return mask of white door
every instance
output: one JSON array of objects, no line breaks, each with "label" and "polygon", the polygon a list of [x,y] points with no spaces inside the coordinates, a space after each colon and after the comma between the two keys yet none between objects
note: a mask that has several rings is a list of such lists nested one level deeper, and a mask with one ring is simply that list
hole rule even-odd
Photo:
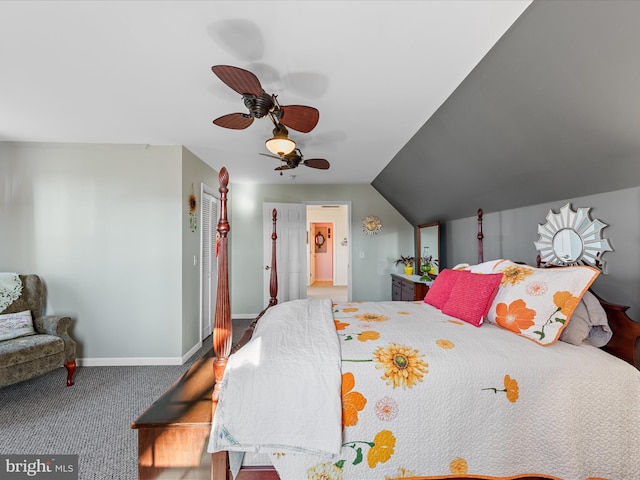
[{"label": "white door", "polygon": [[270,294],[269,290],[270,282],[270,273],[272,250],[272,242],[271,237],[273,229],[272,212],[275,207],[277,213],[277,219],[276,232],[277,236],[276,247],[276,254],[278,285],[278,304],[291,300],[306,298],[306,250],[305,246],[306,226],[306,204],[263,203],[263,210],[264,280],[264,290],[265,306],[269,304]]},{"label": "white door", "polygon": [[218,216],[217,198],[203,191],[202,196],[202,252],[201,256],[202,260],[202,337],[203,339],[212,334],[213,319],[215,311],[215,304],[217,285],[217,259],[215,253],[216,240]]},{"label": "white door", "polygon": [[315,223],[311,223],[310,226],[308,236],[306,241],[307,245],[309,260],[308,264],[309,272],[309,281],[308,286],[315,284],[316,278],[315,268],[316,266],[316,259],[314,239],[316,234],[315,227]]}]

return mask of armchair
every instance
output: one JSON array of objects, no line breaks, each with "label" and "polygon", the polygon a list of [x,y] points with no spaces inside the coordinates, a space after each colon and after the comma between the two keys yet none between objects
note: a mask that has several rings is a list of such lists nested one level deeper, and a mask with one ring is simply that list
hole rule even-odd
[{"label": "armchair", "polygon": [[45,291],[42,281],[37,275],[19,275],[22,286],[22,294],[5,308],[0,315],[22,312],[30,309],[35,334],[27,335],[0,341],[0,387],[27,380],[48,372],[64,365],[67,370],[67,386],[73,386],[73,378],[76,368],[76,343],[69,335],[67,331],[71,324],[71,319],[65,316],[43,315],[45,303]]}]

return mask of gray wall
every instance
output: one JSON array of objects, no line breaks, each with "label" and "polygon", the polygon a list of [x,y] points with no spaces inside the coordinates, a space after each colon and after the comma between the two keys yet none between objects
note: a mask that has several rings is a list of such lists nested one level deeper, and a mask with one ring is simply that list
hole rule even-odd
[{"label": "gray wall", "polygon": [[[401,255],[414,255],[414,231],[412,226],[379,194],[369,185],[250,185],[232,183],[229,194],[230,200],[231,231],[229,235],[231,242],[231,294],[232,312],[235,317],[254,315],[264,309],[263,294],[263,230],[262,207],[263,202],[288,203],[302,203],[306,201],[351,202],[351,235],[348,239],[352,253],[352,300],[391,300],[391,284],[390,273],[401,271],[393,262]],[[383,230],[376,236],[364,236],[361,227],[361,220],[368,215],[377,215],[383,223]]]},{"label": "gray wall", "polygon": [[218,182],[214,171],[178,146],[45,144],[0,142],[0,270],[39,274],[45,281],[48,293],[46,313],[69,315],[74,321],[72,334],[79,342],[78,356],[88,364],[181,363],[188,350],[198,346],[195,341],[199,320],[199,287],[199,275],[193,267],[192,252],[199,253],[199,236],[188,231],[187,198],[194,180],[198,197],[200,181]]},{"label": "gray wall", "polygon": [[[372,183],[409,221],[416,224],[438,219],[444,221],[467,217],[481,204],[487,213],[640,186],[640,64],[638,50],[640,42],[640,1],[535,0],[435,113],[397,154]],[[417,192],[424,191],[437,202],[416,202]]]},{"label": "gray wall", "polygon": [[[640,213],[640,188],[632,188],[612,192],[592,195],[497,212],[484,215],[483,229],[484,235],[484,260],[502,258],[525,262],[535,266],[537,252],[533,242],[539,240],[538,225],[546,223],[546,217],[550,209],[556,212],[569,201],[573,210],[580,207],[591,207],[590,213],[591,219],[598,219],[608,225],[603,231],[603,236],[609,239],[614,251],[604,253],[603,258],[606,262],[606,274],[602,274],[597,278],[592,287],[594,291],[608,301],[629,306],[628,314],[636,320],[640,320],[640,224],[638,220]],[[458,263],[477,263],[477,216],[446,222],[444,227],[448,266],[453,266]]]}]

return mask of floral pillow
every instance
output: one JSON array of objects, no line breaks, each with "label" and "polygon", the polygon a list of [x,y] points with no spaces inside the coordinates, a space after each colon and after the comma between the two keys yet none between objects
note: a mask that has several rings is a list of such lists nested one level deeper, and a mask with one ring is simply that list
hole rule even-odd
[{"label": "floral pillow", "polygon": [[569,321],[573,312],[583,296],[600,272],[595,268],[583,266],[542,269],[514,263],[508,260],[503,260],[494,266],[494,273],[502,273],[503,277],[499,288],[487,316],[488,321],[532,340],[542,345],[549,345],[556,342]]}]

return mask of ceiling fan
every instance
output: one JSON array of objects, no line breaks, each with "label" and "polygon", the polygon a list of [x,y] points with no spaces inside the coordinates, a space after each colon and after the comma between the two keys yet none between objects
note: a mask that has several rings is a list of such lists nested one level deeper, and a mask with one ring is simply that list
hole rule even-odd
[{"label": "ceiling fan", "polygon": [[242,96],[244,104],[250,113],[233,113],[221,116],[212,122],[217,125],[225,128],[236,129],[244,129],[251,125],[255,118],[270,117],[275,126],[279,123],[302,133],[308,133],[315,127],[319,119],[319,112],[316,108],[302,105],[290,105],[286,106],[280,105],[275,94],[267,94],[262,87],[257,77],[249,71],[236,67],[225,65],[217,65],[212,67],[212,71],[224,83]]},{"label": "ceiling fan", "polygon": [[275,168],[275,171],[280,171],[280,175],[282,175],[282,171],[298,168],[298,165],[302,164],[311,168],[326,170],[330,168],[330,163],[325,159],[316,158],[304,160],[301,150],[297,148],[292,152],[285,155],[279,156],[261,153],[259,154],[261,155],[281,160],[284,164]]}]

